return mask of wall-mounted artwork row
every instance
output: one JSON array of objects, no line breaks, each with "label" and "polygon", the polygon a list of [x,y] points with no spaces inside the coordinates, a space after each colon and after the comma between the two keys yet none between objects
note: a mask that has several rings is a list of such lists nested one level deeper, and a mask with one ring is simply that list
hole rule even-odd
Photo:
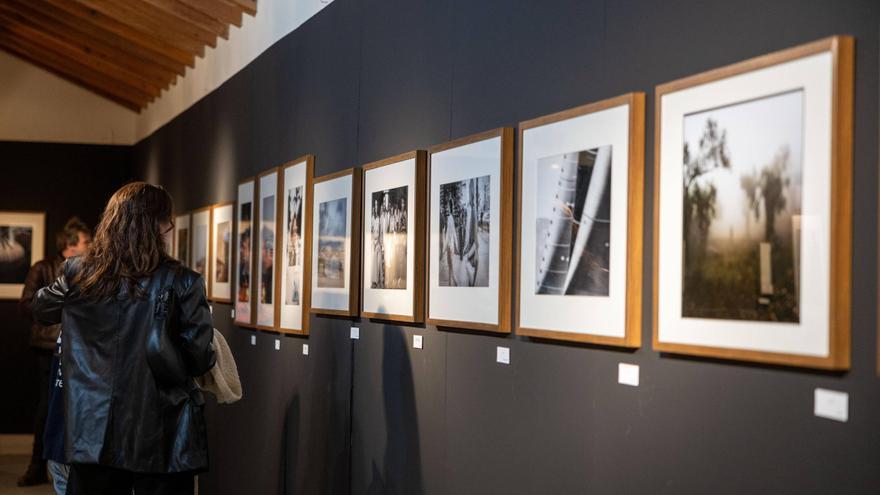
[{"label": "wall-mounted artwork row", "polygon": [[339,172],[314,179],[313,198],[313,224],[311,276],[311,312],[319,314],[356,317],[359,311],[360,243],[361,170],[353,167]]},{"label": "wall-mounted artwork row", "polygon": [[252,327],[256,324],[253,293],[253,276],[255,247],[254,224],[255,207],[254,203],[255,193],[255,181],[252,177],[238,183],[236,209],[237,221],[234,244],[236,251],[234,271],[235,295],[235,315],[234,320],[237,325],[245,327]]},{"label": "wall-mounted artwork row", "polygon": [[187,213],[175,216],[175,229],[173,243],[173,250],[171,255],[186,266],[190,266],[191,232],[191,214]]},{"label": "wall-mounted artwork row", "polygon": [[434,146],[429,151],[429,177],[428,280],[428,323],[442,327],[452,327],[506,333],[511,331],[510,305],[513,228],[513,160],[514,132],[512,128],[502,128]]},{"label": "wall-mounted artwork row", "polygon": [[279,224],[277,230],[281,236],[278,245],[278,265],[280,269],[278,273],[276,291],[278,295],[278,328],[280,332],[309,335],[309,308],[311,300],[311,271],[307,269],[311,264],[312,209],[312,197],[314,157],[309,155],[290,162],[280,168],[279,184],[280,188],[279,198],[281,199],[278,217]]},{"label": "wall-mounted artwork row", "polygon": [[644,94],[633,93],[520,123],[519,240],[519,273],[517,303],[517,333],[528,336],[630,347],[639,347],[641,320],[642,200],[644,160]]},{"label": "wall-mounted artwork row", "polygon": [[830,369],[847,369],[850,364],[850,299],[852,174],[853,38],[833,37],[658,86],[656,92],[656,133],[654,253],[654,348],[661,351]]},{"label": "wall-mounted artwork row", "polygon": [[232,249],[234,202],[227,202],[213,206],[211,215],[210,254],[208,272],[211,278],[210,288],[208,299],[215,302],[230,303],[232,290],[232,273],[233,253]]},{"label": "wall-mounted artwork row", "polygon": [[24,212],[6,211],[0,213],[0,299],[20,299],[24,287],[24,283],[31,266],[45,257],[45,213],[39,212]]},{"label": "wall-mounted artwork row", "polygon": [[419,150],[364,165],[363,185],[363,248],[362,315],[369,318],[407,322],[422,322],[424,318],[424,266],[422,262],[424,253],[424,213],[426,174],[426,152]]}]

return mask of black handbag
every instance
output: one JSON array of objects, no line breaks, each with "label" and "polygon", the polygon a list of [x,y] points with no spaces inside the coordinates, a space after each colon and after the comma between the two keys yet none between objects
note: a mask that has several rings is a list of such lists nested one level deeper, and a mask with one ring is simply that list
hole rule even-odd
[{"label": "black handbag", "polygon": [[178,329],[175,324],[177,311],[174,283],[176,279],[176,268],[165,266],[163,270],[159,296],[155,302],[153,320],[147,333],[146,344],[146,356],[148,364],[158,385],[162,387],[174,387],[184,385],[190,377],[182,354],[180,350]]}]

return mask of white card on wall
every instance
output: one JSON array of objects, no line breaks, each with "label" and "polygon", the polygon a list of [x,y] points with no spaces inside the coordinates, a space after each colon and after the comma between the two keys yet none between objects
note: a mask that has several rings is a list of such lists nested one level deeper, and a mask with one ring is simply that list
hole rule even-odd
[{"label": "white card on wall", "polygon": [[280,339],[275,339],[275,351],[280,350],[281,343]]},{"label": "white card on wall", "polygon": [[256,335],[251,335],[250,340],[250,344],[253,346],[257,345],[256,344]]},{"label": "white card on wall", "polygon": [[815,416],[842,422],[848,422],[848,393],[819,388],[816,388],[814,394],[814,414]]},{"label": "white card on wall", "polygon": [[307,344],[303,344],[302,349],[302,354],[305,355],[309,355],[309,345]]},{"label": "white card on wall", "polygon": [[496,362],[503,364],[510,364],[510,349],[507,347],[498,346],[496,349]]},{"label": "white card on wall", "polygon": [[235,319],[235,309],[233,309],[235,308],[231,309],[231,318]]},{"label": "white card on wall", "polygon": [[423,336],[421,335],[414,335],[413,338],[413,348],[418,349],[422,349],[423,347]]},{"label": "white card on wall", "polygon": [[359,327],[351,327],[351,339],[359,339]]},{"label": "white card on wall", "polygon": [[635,387],[639,386],[639,366],[625,363],[619,363],[618,370],[618,383]]}]

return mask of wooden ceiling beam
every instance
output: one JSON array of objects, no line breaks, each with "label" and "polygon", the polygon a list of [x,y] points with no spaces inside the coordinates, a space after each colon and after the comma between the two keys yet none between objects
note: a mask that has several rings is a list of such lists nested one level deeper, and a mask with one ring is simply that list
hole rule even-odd
[{"label": "wooden ceiling beam", "polygon": [[70,0],[42,0],[80,19],[101,27],[131,42],[161,53],[186,66],[194,67],[195,52],[189,51],[157,38],[148,30],[139,30],[78,2]]},{"label": "wooden ceiling beam", "polygon": [[33,64],[43,68],[77,84],[92,92],[111,99],[129,108],[138,112],[149,103],[149,97],[138,92],[109,82],[103,75],[94,74],[74,62],[65,59],[43,49],[27,45],[19,40],[0,33],[0,46],[11,53],[15,54]]},{"label": "wooden ceiling beam", "polygon": [[166,90],[177,76],[175,72],[149,61],[144,60],[111,46],[106,45],[86,35],[55,22],[50,18],[4,2],[0,2],[0,18],[7,23],[16,23],[36,29],[45,35],[50,36],[78,51],[93,55],[110,64],[118,66],[135,74],[147,81]]},{"label": "wooden ceiling beam", "polygon": [[179,22],[192,24],[204,30],[213,34],[213,41],[218,36],[228,39],[229,28],[227,23],[223,23],[197,9],[177,0],[143,0],[144,2],[165,13],[179,19]]},{"label": "wooden ceiling beam", "polygon": [[133,42],[99,26],[88,22],[84,22],[78,18],[41,0],[5,0],[1,2],[30,20],[39,22],[52,32],[68,34],[75,39],[85,39],[102,45],[131,59],[133,63],[151,64],[178,75],[185,75],[186,64],[175,60],[163,53]]},{"label": "wooden ceiling beam", "polygon": [[177,0],[178,3],[183,3],[204,13],[224,24],[230,24],[240,28],[242,24],[242,10],[236,6],[217,0]]},{"label": "wooden ceiling beam", "polygon": [[232,4],[238,7],[246,13],[252,16],[256,15],[257,9],[257,5],[256,0],[221,0]]},{"label": "wooden ceiling beam", "polygon": [[33,44],[76,62],[119,83],[136,89],[156,98],[161,93],[162,87],[158,84],[152,82],[140,75],[101,59],[93,55],[79,50],[45,33],[21,23],[17,23],[0,13],[0,32],[20,39],[25,42]]},{"label": "wooden ceiling beam", "polygon": [[122,2],[118,0],[68,0],[82,5],[87,8],[101,13],[131,27],[140,31],[149,33],[154,37],[181,48],[200,57],[204,55],[204,46],[210,42],[216,43],[215,37],[209,33],[202,33],[197,27],[189,25],[182,29],[180,21],[158,12],[150,6],[141,3],[141,0],[130,2]]}]

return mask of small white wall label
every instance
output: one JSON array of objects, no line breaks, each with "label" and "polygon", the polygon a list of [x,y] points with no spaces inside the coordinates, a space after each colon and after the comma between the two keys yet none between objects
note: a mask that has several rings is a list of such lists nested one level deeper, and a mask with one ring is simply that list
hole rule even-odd
[{"label": "small white wall label", "polygon": [[619,363],[618,368],[618,383],[621,384],[637,387],[639,386],[639,367],[640,366],[626,363]]},{"label": "small white wall label", "polygon": [[413,338],[413,348],[416,349],[422,349],[423,347],[423,336],[421,335],[414,335]]},{"label": "small white wall label", "polygon": [[814,394],[814,414],[815,416],[842,422],[848,422],[848,393],[819,388],[816,388]]},{"label": "small white wall label", "polygon": [[496,362],[503,364],[510,364],[510,351],[509,347],[498,346],[496,349]]},{"label": "small white wall label", "polygon": [[359,327],[351,327],[350,338],[355,340],[359,339]]}]

